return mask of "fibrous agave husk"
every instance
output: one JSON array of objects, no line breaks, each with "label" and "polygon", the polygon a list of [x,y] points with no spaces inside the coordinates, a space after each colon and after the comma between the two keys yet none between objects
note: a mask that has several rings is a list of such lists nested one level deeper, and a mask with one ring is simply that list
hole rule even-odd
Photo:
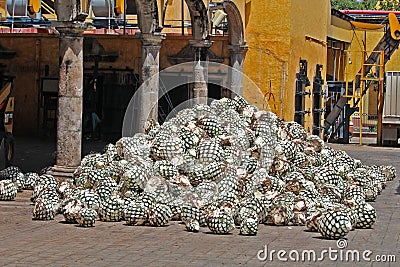
[{"label": "fibrous agave husk", "polygon": [[77,219],[79,215],[80,210],[84,207],[84,205],[80,200],[76,199],[72,199],[64,206],[63,210],[63,214],[66,222],[71,223],[77,223]]}]

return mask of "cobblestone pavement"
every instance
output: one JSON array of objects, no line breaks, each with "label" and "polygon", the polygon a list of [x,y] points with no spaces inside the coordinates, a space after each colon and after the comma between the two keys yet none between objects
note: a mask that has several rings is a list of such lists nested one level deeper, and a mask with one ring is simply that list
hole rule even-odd
[{"label": "cobblestone pavement", "polygon": [[[222,266],[242,265],[249,266],[282,266],[286,265],[297,266],[399,266],[395,263],[361,262],[331,261],[326,253],[323,262],[283,262],[278,260],[275,252],[273,260],[260,261],[256,255],[264,256],[265,245],[269,251],[274,250],[296,251],[313,250],[319,255],[325,249],[338,249],[335,240],[323,240],[318,233],[304,231],[304,227],[273,226],[261,225],[257,236],[240,236],[238,228],[230,235],[218,235],[210,234],[207,228],[202,228],[198,234],[185,231],[185,226],[177,222],[171,222],[170,226],[157,228],[138,226],[125,226],[123,222],[113,223],[96,222],[95,228],[81,228],[71,224],[64,224],[62,215],[58,215],[54,221],[31,221],[32,206],[29,200],[31,191],[25,191],[18,194],[16,201],[0,202],[0,266]],[[377,210],[377,221],[372,229],[360,229],[350,232],[347,238],[347,247],[342,251],[359,250],[361,257],[364,250],[372,250],[371,260],[377,255],[395,255],[398,263],[400,259],[400,197],[399,178],[391,182],[373,205]],[[353,156],[368,164],[394,164],[400,174],[400,149],[352,145],[331,145],[336,149],[343,149]]]}]

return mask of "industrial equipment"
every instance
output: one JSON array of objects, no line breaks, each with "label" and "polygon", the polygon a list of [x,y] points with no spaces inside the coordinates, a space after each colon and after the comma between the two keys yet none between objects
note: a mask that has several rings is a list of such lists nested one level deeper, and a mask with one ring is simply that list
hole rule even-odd
[{"label": "industrial equipment", "polygon": [[118,26],[122,23],[126,23],[124,17],[126,9],[125,4],[125,0],[92,0],[91,3],[93,15],[92,18],[94,26],[100,28],[105,26],[109,27],[114,26]]},{"label": "industrial equipment", "polygon": [[65,0],[61,1],[55,1],[55,5],[54,5],[57,16],[57,20],[62,22],[79,21],[84,22],[87,16],[88,16],[90,5],[90,1],[86,0],[85,1],[75,0]]},{"label": "industrial equipment", "polygon": [[400,140],[400,72],[386,72],[386,83],[385,100],[383,113],[382,130],[382,140],[384,144],[398,145]]},{"label": "industrial equipment", "polygon": [[41,15],[40,12],[41,4],[41,0],[7,0],[6,3],[6,8],[10,18],[11,16],[13,19],[18,18],[25,18],[40,19]]},{"label": "industrial equipment", "polygon": [[[374,49],[369,55],[368,58],[364,58],[365,54],[363,54],[363,61],[361,68],[353,81],[346,82],[352,86],[347,85],[348,90],[345,94],[342,90],[340,98],[325,119],[324,127],[326,136],[329,131],[332,131],[332,126],[336,124],[334,131],[339,132],[349,132],[348,128],[349,126],[349,118],[357,109],[358,104],[362,101],[362,97],[367,91],[372,80],[366,77],[370,70],[375,66],[382,69],[392,55],[398,48],[400,41],[400,25],[395,14],[389,13],[384,35]],[[346,103],[355,95],[354,89],[359,91],[358,99],[354,102],[352,107],[348,106],[345,112]],[[348,143],[348,136],[341,139],[342,143]],[[381,51],[383,51],[383,61],[381,58]],[[355,27],[357,22],[351,22]],[[383,78],[378,81],[383,82]],[[341,122],[337,123],[340,119],[341,117]]]},{"label": "industrial equipment", "polygon": [[98,18],[113,18],[120,17],[123,13],[124,15],[124,0],[92,0],[92,8],[93,12],[97,19]]},{"label": "industrial equipment", "polygon": [[305,96],[310,96],[311,94],[310,92],[305,90],[305,88],[311,85],[311,84],[307,76],[307,60],[300,59],[300,70],[298,74],[297,72],[296,88],[295,99],[295,104],[294,121],[295,121],[301,125],[304,126],[304,115],[310,113],[310,111],[309,110],[305,110]]},{"label": "industrial equipment", "polygon": [[322,115],[325,111],[322,107],[322,101],[323,89],[324,79],[322,79],[322,75],[321,71],[323,67],[321,64],[317,64],[316,69],[316,74],[313,81],[313,128],[312,130],[314,135],[320,136],[320,134],[323,129],[322,125],[321,124]]}]

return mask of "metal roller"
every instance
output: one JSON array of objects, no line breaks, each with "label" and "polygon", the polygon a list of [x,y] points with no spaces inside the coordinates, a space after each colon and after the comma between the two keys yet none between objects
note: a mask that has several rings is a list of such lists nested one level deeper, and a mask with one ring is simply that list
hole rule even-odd
[{"label": "metal roller", "polygon": [[92,0],[92,9],[93,13],[96,18],[104,17],[106,18],[110,17],[114,17],[114,0]]},{"label": "metal roller", "polygon": [[9,16],[19,17],[24,16],[24,17],[28,16],[27,5],[28,7],[28,0],[7,0],[6,3],[7,7],[7,11],[9,14]]}]

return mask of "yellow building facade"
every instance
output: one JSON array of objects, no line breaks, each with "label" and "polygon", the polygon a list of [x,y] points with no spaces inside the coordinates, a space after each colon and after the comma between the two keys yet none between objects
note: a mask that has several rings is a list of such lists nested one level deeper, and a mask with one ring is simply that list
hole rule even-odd
[{"label": "yellow building facade", "polygon": [[[311,83],[315,74],[317,64],[323,65],[323,77],[325,77],[325,70],[327,59],[327,45],[326,40],[330,18],[330,0],[325,0],[280,0],[276,1],[246,0],[245,31],[246,39],[249,50],[246,55],[244,71],[259,87],[265,96],[272,111],[285,120],[294,120],[294,111],[296,75],[299,71],[300,60],[307,60],[308,65],[307,74]],[[305,110],[310,111],[304,118],[304,126],[311,131],[312,123],[312,96],[305,96]],[[244,95],[254,101],[251,96],[252,92],[248,92],[244,87]],[[312,91],[312,85],[305,90]]]},{"label": "yellow building facade", "polygon": [[[316,72],[317,65],[322,65],[322,77],[325,81],[334,77],[338,80],[344,80],[344,68],[348,59],[344,53],[347,49],[357,51],[362,50],[364,43],[368,51],[372,49],[383,35],[382,31],[373,32],[353,29],[347,20],[331,14],[330,0],[233,0],[242,20],[247,50],[244,61],[243,73],[250,80],[244,79],[243,94],[251,103],[260,107],[268,108],[282,118],[289,121],[294,119],[296,87],[297,76],[300,70],[300,60],[307,60],[307,76],[311,84],[304,89],[311,94],[313,89],[312,83]],[[17,51],[17,58],[2,61],[18,73],[23,70],[22,66],[33,66],[16,78],[16,116],[23,120],[27,117],[26,122],[16,124],[16,129],[22,131],[28,127],[30,131],[35,128],[40,117],[36,116],[37,97],[39,88],[39,78],[43,75],[45,65],[50,66],[50,75],[57,75],[57,57],[51,58],[47,55],[58,54],[58,40],[55,35],[34,33],[22,34],[3,33],[0,43],[5,49]],[[164,27],[161,32],[167,34],[160,51],[160,70],[167,68],[174,64],[170,59],[187,46],[192,38],[191,15],[185,1],[177,0],[157,0],[159,24]],[[116,62],[99,62],[99,68],[128,68],[138,74],[141,54],[139,39],[133,35],[122,36],[114,33],[109,35],[105,30],[104,35],[87,33],[87,37],[95,39],[104,50],[119,54]],[[228,65],[230,61],[230,40],[226,33],[210,28],[212,44],[210,51],[219,57],[222,63]],[[310,111],[304,115],[304,126],[312,132],[313,122],[313,95],[305,95],[304,111]],[[386,70],[399,70],[400,55],[397,51],[386,66]],[[343,45],[339,56],[333,57],[332,42]],[[37,52],[25,55],[25,45],[36,47]],[[214,1],[203,0],[204,6],[208,7],[223,0]],[[89,71],[93,66],[93,62],[85,62],[85,68]],[[130,22],[137,23],[136,15],[128,15]],[[355,67],[359,62],[354,53],[351,59]],[[213,12],[209,12],[209,21],[214,17]],[[4,12],[5,1],[0,1],[1,6]],[[133,1],[127,0],[128,5]],[[24,90],[17,89],[24,86]]]}]

